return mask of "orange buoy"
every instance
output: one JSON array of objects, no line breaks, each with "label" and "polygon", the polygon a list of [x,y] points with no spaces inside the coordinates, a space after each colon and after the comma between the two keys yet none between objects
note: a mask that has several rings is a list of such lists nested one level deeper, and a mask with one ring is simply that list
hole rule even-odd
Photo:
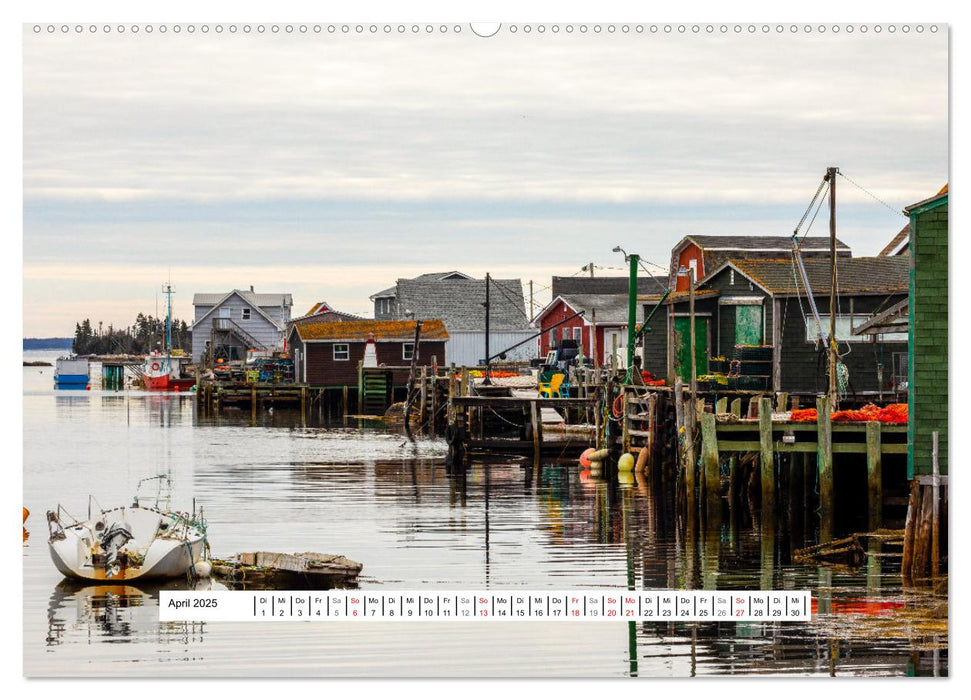
[{"label": "orange buoy", "polygon": [[593,448],[589,448],[581,454],[579,460],[581,467],[589,468],[591,465],[590,455],[597,451]]},{"label": "orange buoy", "polygon": [[25,507],[23,507],[23,522],[25,522],[28,517],[30,513],[28,509]]}]

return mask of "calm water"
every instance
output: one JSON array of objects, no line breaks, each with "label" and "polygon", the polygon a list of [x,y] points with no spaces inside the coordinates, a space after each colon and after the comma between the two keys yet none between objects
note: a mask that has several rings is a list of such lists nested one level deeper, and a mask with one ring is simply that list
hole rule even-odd
[{"label": "calm water", "polygon": [[[443,441],[422,441],[413,449],[399,436],[374,427],[300,427],[290,414],[263,412],[253,427],[248,412],[227,412],[217,421],[195,425],[192,398],[138,393],[52,392],[53,368],[24,368],[24,503],[31,511],[24,548],[24,672],[31,676],[83,675],[558,676],[678,676],[727,674],[946,675],[946,625],[933,615],[946,601],[928,595],[903,594],[890,561],[876,559],[859,572],[841,573],[788,563],[792,542],[781,532],[773,548],[742,524],[688,542],[676,532],[670,511],[647,483],[628,488],[582,480],[575,464],[549,464],[534,472],[516,460],[474,466],[464,478],[445,475]],[[429,589],[712,588],[810,588],[819,598],[819,614],[808,624],[693,623],[365,623],[158,623],[157,587],[87,587],[63,581],[47,554],[45,512],[59,503],[76,516],[86,514],[89,492],[106,507],[129,502],[140,480],[169,469],[174,476],[172,506],[189,510],[193,497],[204,506],[215,556],[255,549],[341,553],[365,564],[361,588]],[[54,356],[25,352],[26,360]]]}]

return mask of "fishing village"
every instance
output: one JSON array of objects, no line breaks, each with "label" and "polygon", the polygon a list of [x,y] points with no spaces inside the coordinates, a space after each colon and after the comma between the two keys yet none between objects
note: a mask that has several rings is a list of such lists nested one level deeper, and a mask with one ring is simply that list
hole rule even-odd
[{"label": "fishing village", "polygon": [[[482,470],[487,481],[499,457],[518,465],[527,488],[548,463],[564,464],[585,485],[603,484],[614,494],[635,488],[653,493],[652,517],[693,548],[750,527],[770,570],[776,557],[819,571],[896,570],[905,589],[947,592],[947,187],[907,208],[908,222],[875,257],[859,257],[837,233],[836,191],[841,172],[829,168],[791,236],[688,235],[676,244],[664,266],[617,246],[609,251],[628,274],[604,276],[592,261],[570,276],[553,276],[545,303],[537,302],[537,282],[486,275],[480,280],[455,269],[402,278],[371,296],[373,319],[342,312],[321,301],[295,316],[291,294],[243,289],[193,295],[194,318],[173,344],[172,283],[162,289],[168,311],[156,348],[146,355],[74,356],[58,359],[54,380],[58,392],[135,389],[190,397],[196,422],[258,424],[275,411],[294,416],[297,425],[383,425],[420,449],[444,441],[444,472],[455,481]],[[250,551],[212,555],[202,506],[187,514],[138,504],[91,511],[82,523],[57,507],[47,515],[54,564],[66,577],[99,581],[164,578],[217,579],[230,586],[353,588],[368,564],[335,553]],[[822,206],[829,205],[828,235],[809,235]],[[712,586],[703,570],[697,585]],[[820,613],[833,603],[820,596]]]}]

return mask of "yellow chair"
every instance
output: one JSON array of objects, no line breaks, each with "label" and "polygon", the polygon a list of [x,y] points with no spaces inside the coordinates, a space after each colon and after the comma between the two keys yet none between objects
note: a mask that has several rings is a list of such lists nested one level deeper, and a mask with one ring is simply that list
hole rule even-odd
[{"label": "yellow chair", "polygon": [[560,387],[566,377],[561,372],[553,375],[548,383],[540,382],[539,385],[539,395],[546,398],[553,398],[554,396],[559,394]]}]

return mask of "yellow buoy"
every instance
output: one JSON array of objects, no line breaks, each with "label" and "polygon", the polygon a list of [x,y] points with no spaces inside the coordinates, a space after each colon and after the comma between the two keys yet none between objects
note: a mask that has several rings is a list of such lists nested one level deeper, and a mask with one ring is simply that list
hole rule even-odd
[{"label": "yellow buoy", "polygon": [[633,455],[629,453],[625,453],[618,459],[618,468],[619,472],[632,472],[635,464],[635,459]]},{"label": "yellow buoy", "polygon": [[618,482],[621,488],[629,488],[633,486],[635,482],[634,476],[631,471],[620,471],[618,474]]}]

